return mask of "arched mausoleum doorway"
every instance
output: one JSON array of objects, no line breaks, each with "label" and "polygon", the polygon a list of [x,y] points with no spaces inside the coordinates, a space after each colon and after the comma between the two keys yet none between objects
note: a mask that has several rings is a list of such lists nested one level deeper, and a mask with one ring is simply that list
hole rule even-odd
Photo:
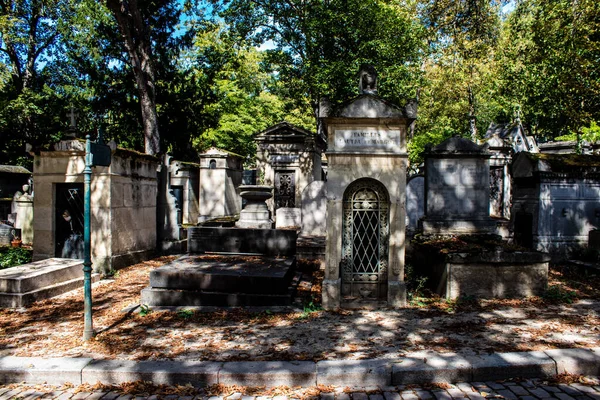
[{"label": "arched mausoleum doorway", "polygon": [[344,192],[343,207],[341,279],[343,297],[387,300],[389,237],[389,215],[390,203],[388,193],[384,185],[374,179],[365,178],[352,182]]}]

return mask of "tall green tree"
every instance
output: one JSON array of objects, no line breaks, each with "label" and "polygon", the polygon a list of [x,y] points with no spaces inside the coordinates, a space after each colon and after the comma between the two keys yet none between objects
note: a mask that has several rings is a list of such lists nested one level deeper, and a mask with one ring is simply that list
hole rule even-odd
[{"label": "tall green tree", "polygon": [[47,142],[60,131],[60,117],[65,113],[60,104],[63,93],[56,90],[56,84],[61,78],[53,76],[60,61],[61,56],[59,44],[63,34],[68,27],[73,8],[73,2],[69,0],[1,0],[0,5],[0,147],[0,163],[13,163],[28,164],[25,149],[26,142],[37,148]]},{"label": "tall green tree", "polygon": [[414,95],[418,85],[420,58],[423,48],[423,31],[416,16],[416,2],[409,0],[402,1],[368,0],[289,0],[284,2],[275,0],[225,0],[224,18],[240,36],[260,43],[269,42],[275,47],[268,52],[270,62],[277,66],[278,79],[284,83],[281,87],[284,91],[278,94],[296,101],[299,107],[315,114],[321,97],[328,97],[335,105],[357,95],[356,75],[361,64],[372,64],[377,67],[380,78],[380,94],[395,102],[403,102]]},{"label": "tall green tree", "polygon": [[504,95],[522,106],[525,120],[532,124],[536,135],[550,138],[571,132],[579,133],[582,127],[590,126],[591,122],[600,120],[600,72],[597,66],[600,55],[600,6],[597,2],[589,0],[531,0],[518,2],[515,9],[507,19],[502,44],[502,63],[504,67],[501,77],[504,83]]},{"label": "tall green tree", "polygon": [[285,119],[292,123],[309,129],[313,127],[311,118],[294,107],[294,104],[275,94],[279,89],[280,83],[273,72],[265,54],[249,43],[235,36],[221,23],[207,24],[197,33],[193,48],[186,54],[185,61],[188,73],[197,87],[203,87],[202,93],[198,93],[191,105],[195,110],[189,113],[192,120],[196,119],[194,128],[189,129],[193,134],[194,148],[201,151],[210,146],[214,146],[232,151],[245,157],[253,158],[255,151],[254,135],[272,125]]}]

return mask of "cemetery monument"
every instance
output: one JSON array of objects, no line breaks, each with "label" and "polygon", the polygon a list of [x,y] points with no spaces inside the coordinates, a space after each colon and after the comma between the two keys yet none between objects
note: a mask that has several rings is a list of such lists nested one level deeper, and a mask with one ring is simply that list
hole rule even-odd
[{"label": "cemetery monument", "polygon": [[406,129],[416,117],[416,108],[413,102],[402,108],[388,102],[377,95],[377,74],[372,66],[362,66],[359,76],[359,96],[343,105],[321,121],[328,135],[327,223],[325,278],[323,284],[323,306],[327,309],[337,309],[341,307],[386,306],[396,308],[406,305],[406,289],[404,279],[405,224],[405,197],[407,164],[406,139]]}]

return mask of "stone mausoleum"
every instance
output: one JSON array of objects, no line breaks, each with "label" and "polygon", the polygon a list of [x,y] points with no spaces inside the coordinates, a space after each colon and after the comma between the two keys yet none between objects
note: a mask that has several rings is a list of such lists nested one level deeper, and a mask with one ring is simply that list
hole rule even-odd
[{"label": "stone mausoleum", "polygon": [[400,307],[406,305],[406,291],[404,278],[405,228],[405,196],[407,163],[406,130],[416,117],[416,108],[412,103],[403,109],[377,96],[376,73],[372,67],[366,66],[361,70],[359,81],[360,95],[322,119],[328,137],[327,224],[325,278],[323,284],[323,306],[327,309],[362,307],[372,305],[394,307]]},{"label": "stone mausoleum", "polygon": [[311,182],[323,180],[323,171],[321,163],[321,156],[325,148],[325,143],[323,138],[308,131],[284,121],[271,127],[257,135],[256,139],[257,145],[256,163],[259,183],[274,186],[273,198],[267,202],[274,216],[278,208],[301,208],[301,193]]},{"label": "stone mausoleum", "polygon": [[[91,247],[93,267],[96,271],[106,272],[152,257],[157,244],[157,171],[160,161],[155,157],[128,150],[113,149],[111,167],[94,167],[91,183]],[[53,151],[42,151],[34,156],[34,178],[35,186],[34,209],[34,260],[41,260],[54,257],[83,258],[84,195],[83,172],[85,165],[85,141],[78,139],[68,139],[56,144]]]}]

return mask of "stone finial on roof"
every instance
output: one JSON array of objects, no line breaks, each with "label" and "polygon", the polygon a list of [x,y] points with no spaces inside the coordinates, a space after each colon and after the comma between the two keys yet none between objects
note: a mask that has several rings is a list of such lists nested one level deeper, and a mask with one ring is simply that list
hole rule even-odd
[{"label": "stone finial on roof", "polygon": [[377,73],[373,65],[363,64],[361,67],[359,74],[359,94],[366,94],[377,95]]}]

